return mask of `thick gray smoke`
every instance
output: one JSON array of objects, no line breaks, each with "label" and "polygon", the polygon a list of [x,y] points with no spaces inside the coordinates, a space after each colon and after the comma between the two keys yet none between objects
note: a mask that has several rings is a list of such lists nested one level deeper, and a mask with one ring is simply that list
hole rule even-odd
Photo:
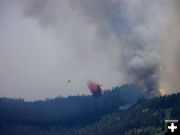
[{"label": "thick gray smoke", "polygon": [[166,8],[166,15],[168,15],[168,20],[166,24],[164,29],[161,32],[161,44],[162,42],[161,51],[161,62],[160,69],[161,67],[160,76],[160,82],[159,82],[162,93],[163,94],[167,94],[171,93],[178,92],[180,91],[180,14],[180,1],[178,0],[173,0],[168,2],[168,8]]},{"label": "thick gray smoke", "polygon": [[[48,86],[43,86],[47,89],[51,87],[53,89],[59,87],[65,89],[67,88],[63,86],[62,80],[72,79],[72,87],[68,94],[72,93],[73,89],[85,89],[80,84],[86,84],[87,79],[92,79],[103,84],[104,87],[107,88],[119,83],[135,83],[142,87],[144,92],[147,97],[152,97],[167,93],[171,93],[172,89],[176,89],[174,92],[180,89],[180,77],[180,64],[178,60],[180,57],[180,37],[179,0],[94,0],[30,0],[24,1],[18,0],[14,3],[13,11],[16,10],[22,14],[24,22],[34,23],[40,32],[38,25],[46,34],[46,32],[53,37],[48,41],[49,37],[43,41],[47,49],[43,52],[45,54],[51,50],[48,56],[44,54],[45,58],[33,59],[30,58],[29,61],[36,62],[35,66],[42,59],[43,59],[42,66],[43,68],[49,65],[48,67],[43,70],[37,70],[46,78],[50,77],[52,79],[43,79],[39,76],[37,76],[38,80],[33,82],[38,89],[40,85],[48,84]],[[38,49],[42,51],[44,46],[38,44]],[[31,67],[29,71],[33,72],[38,68]],[[58,83],[58,78],[61,82],[60,86]],[[39,58],[40,55],[33,56]],[[43,80],[39,83],[36,83],[40,80]],[[25,71],[23,67],[21,71]],[[35,72],[35,76],[39,74]],[[28,78],[32,78],[33,74]],[[169,88],[169,92],[165,90]],[[52,43],[51,47],[48,45]],[[46,58],[48,62],[46,64]]]},{"label": "thick gray smoke", "polygon": [[[121,73],[125,73],[124,77],[128,82],[139,84],[144,90],[148,97],[156,96],[159,95],[158,89],[159,75],[159,66],[160,62],[159,49],[160,45],[157,38],[157,29],[162,22],[162,25],[164,20],[158,17],[163,15],[164,9],[165,8],[161,6],[162,0],[156,1],[138,0],[134,1],[120,0],[84,0],[54,1],[52,2],[48,0],[44,1],[38,1],[34,0],[36,1],[31,1],[26,4],[25,11],[25,15],[30,16],[36,18],[41,25],[47,27],[51,27],[58,35],[61,28],[59,28],[60,24],[64,21],[72,21],[72,17],[76,17],[78,22],[85,21],[88,25],[92,25],[95,30],[96,37],[93,38],[94,42],[94,46],[93,48],[95,53],[99,53],[104,55],[108,55],[107,51],[111,50],[112,53],[120,54],[118,60],[119,61],[115,60]],[[72,13],[66,15],[66,11],[61,12],[62,9],[72,10]],[[114,63],[111,62],[114,58],[110,58],[110,63],[114,66]],[[78,49],[79,52],[83,53],[80,47]],[[112,52],[113,48],[118,51]],[[82,27],[81,29],[86,29],[86,27]],[[97,48],[102,51],[96,51]],[[79,28],[78,30],[74,32],[78,32]]]},{"label": "thick gray smoke", "polygon": [[[152,97],[157,96],[164,92],[164,89],[169,89],[169,92],[167,91],[164,93],[168,93],[172,92],[174,88],[177,90],[180,88],[179,84],[180,66],[178,60],[180,57],[180,41],[179,35],[180,31],[179,8],[180,2],[177,0],[167,1],[169,0],[133,0],[135,1],[127,0],[118,0],[94,1],[88,2],[90,1],[79,0],[75,1],[71,0],[71,4],[74,9],[78,10],[80,14],[84,15],[87,19],[96,24],[100,30],[104,32],[108,27],[108,32],[113,33],[115,37],[119,42],[120,49],[121,56],[119,64],[122,64],[119,69],[122,71],[124,70],[126,74],[125,77],[130,82],[138,84],[143,88],[145,93],[147,97]],[[168,86],[163,86],[163,79],[165,79],[167,84]]]}]

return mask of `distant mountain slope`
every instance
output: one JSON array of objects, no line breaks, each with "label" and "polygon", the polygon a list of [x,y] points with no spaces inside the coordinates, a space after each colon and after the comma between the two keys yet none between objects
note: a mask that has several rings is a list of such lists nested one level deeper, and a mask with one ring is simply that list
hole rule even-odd
[{"label": "distant mountain slope", "polygon": [[135,105],[129,109],[115,113],[112,114],[102,118],[100,121],[92,125],[85,128],[77,129],[71,129],[73,130],[67,132],[67,134],[78,135],[164,135],[164,120],[167,119],[180,119],[180,92],[179,94],[175,94],[167,96],[165,96],[142,102]]},{"label": "distant mountain slope", "polygon": [[110,113],[118,111],[119,106],[127,106],[135,104],[138,101],[144,98],[141,90],[137,86],[128,84],[120,87],[115,87],[108,91],[104,91],[101,97],[85,96],[71,96],[66,98],[60,97],[53,99],[47,99],[44,101],[25,102],[24,100],[20,99],[16,99],[0,98],[0,125],[11,125],[13,124],[38,126],[46,128],[53,125],[54,126],[77,127],[85,126],[100,119],[101,117]]},{"label": "distant mountain slope", "polygon": [[[18,123],[19,118],[23,117],[16,114],[12,114],[11,106],[5,106],[3,98],[0,102],[1,110],[3,106],[7,109],[10,109],[11,111],[7,110],[3,113],[7,113],[7,116],[11,114],[14,115],[18,115],[17,119],[13,121],[9,121],[9,123],[2,123],[3,117],[0,115],[1,124],[0,129],[0,135],[42,135],[40,134],[47,135],[164,135],[164,119],[180,119],[180,93],[171,95],[160,97],[149,100],[143,100],[139,101],[135,104],[129,108],[128,107],[123,109],[120,107],[121,110],[117,111],[117,108],[115,109],[116,111],[105,116],[101,115],[101,119],[94,123],[89,125],[84,124],[85,127],[80,127],[76,125],[71,126],[67,125],[61,126],[61,122],[57,125],[49,121],[43,121],[49,126],[46,126],[41,123],[29,123],[25,121]],[[98,111],[97,107],[91,115],[90,113],[88,117],[81,116],[85,119],[91,118],[93,114],[94,115],[99,114]],[[46,102],[45,106],[52,101],[54,102],[55,98],[54,100],[43,101]],[[28,116],[28,115],[24,118],[29,118],[30,120],[35,116]],[[133,95],[127,95],[125,96],[133,97]],[[82,98],[79,96],[78,100]],[[33,112],[35,113],[31,115],[35,115],[37,113]],[[111,98],[106,101],[112,100]],[[128,85],[124,87],[130,87]],[[112,105],[110,103],[108,107]],[[19,108],[15,111],[15,112],[20,109]],[[49,117],[48,115],[43,117]],[[42,105],[41,102],[38,104]],[[95,101],[96,104],[99,103]],[[9,104],[16,105],[11,103]],[[90,98],[89,96],[86,98]],[[117,102],[115,98],[116,103]],[[2,114],[2,109],[1,113]]]}]

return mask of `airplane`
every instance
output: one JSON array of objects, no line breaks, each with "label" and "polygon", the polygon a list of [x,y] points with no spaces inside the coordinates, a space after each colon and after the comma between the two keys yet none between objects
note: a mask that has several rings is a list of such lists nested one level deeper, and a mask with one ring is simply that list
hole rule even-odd
[{"label": "airplane", "polygon": [[66,82],[68,83],[72,82],[71,81],[71,79]]}]

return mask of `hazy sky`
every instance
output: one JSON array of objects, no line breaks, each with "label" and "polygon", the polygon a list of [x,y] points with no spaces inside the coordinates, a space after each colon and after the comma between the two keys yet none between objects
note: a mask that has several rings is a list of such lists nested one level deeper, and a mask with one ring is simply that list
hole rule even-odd
[{"label": "hazy sky", "polygon": [[[0,13],[0,66],[0,96],[21,97],[28,99],[35,99],[49,97],[54,97],[60,95],[73,95],[85,93],[90,94],[86,86],[86,82],[90,79],[102,83],[104,88],[108,88],[114,85],[122,83],[121,76],[119,72],[118,65],[114,66],[112,63],[116,64],[118,59],[116,47],[116,41],[96,39],[97,29],[94,25],[89,23],[82,18],[76,15],[73,10],[67,5],[66,0],[61,1],[59,5],[49,5],[51,9],[55,6],[58,6],[59,13],[52,14],[60,20],[54,24],[53,28],[44,24],[35,19],[26,15],[24,7],[25,5],[19,1],[12,1],[10,2],[5,0],[1,2]],[[108,50],[101,50],[102,46],[97,44],[102,44]],[[71,83],[66,83],[68,79],[72,79]],[[47,18],[47,24],[51,20]]]},{"label": "hazy sky", "polygon": [[[180,50],[178,32],[180,36],[179,28],[178,7],[175,5],[179,5],[178,0],[173,0],[170,2],[167,0],[154,0],[150,1],[146,0],[23,0],[0,0],[0,94],[1,97],[19,97],[28,100],[42,99],[50,97],[84,94],[90,94],[86,86],[86,82],[90,79],[102,84],[104,89],[125,83],[138,83],[153,94],[160,87],[164,89],[178,89],[180,84],[178,75],[180,75],[178,68],[180,63],[176,64],[180,55],[176,50]],[[73,79],[70,83],[66,83],[69,79]],[[173,66],[169,65],[169,61]]]}]

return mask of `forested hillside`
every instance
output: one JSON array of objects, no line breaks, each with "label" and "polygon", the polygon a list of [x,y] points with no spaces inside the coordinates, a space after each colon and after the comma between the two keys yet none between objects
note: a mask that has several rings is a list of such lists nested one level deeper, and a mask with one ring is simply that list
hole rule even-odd
[{"label": "forested hillside", "polygon": [[165,127],[165,123],[164,123],[166,119],[180,119],[180,92],[179,94],[175,94],[152,99],[153,100],[143,101],[139,103],[126,110],[115,113],[112,114],[102,118],[100,121],[92,125],[85,128],[77,129],[72,129],[64,134],[69,135],[67,134],[74,135],[164,135]]},{"label": "forested hillside", "polygon": [[24,100],[20,100],[3,98],[0,99],[0,135],[69,135],[163,135],[164,127],[164,119],[180,119],[180,94],[175,94],[167,96],[160,97],[149,100],[145,100],[142,94],[138,88],[133,85],[124,85],[121,87],[116,87],[111,90],[113,91],[107,91],[102,94],[101,98],[97,98],[90,96],[75,96],[66,98],[60,97],[54,99],[50,99],[43,101],[25,102]]},{"label": "forested hillside", "polygon": [[49,126],[81,127],[96,121],[100,119],[101,117],[110,113],[118,111],[120,107],[126,107],[130,106],[134,104],[138,101],[144,98],[140,88],[134,85],[127,85],[129,84],[121,86],[112,88],[112,90],[106,90],[100,97],[86,96],[79,96],[59,97],[52,99],[41,100],[39,101],[27,102],[22,99],[16,99],[0,98],[0,126],[3,125],[7,126],[14,124],[39,126],[45,128],[49,128]]}]

